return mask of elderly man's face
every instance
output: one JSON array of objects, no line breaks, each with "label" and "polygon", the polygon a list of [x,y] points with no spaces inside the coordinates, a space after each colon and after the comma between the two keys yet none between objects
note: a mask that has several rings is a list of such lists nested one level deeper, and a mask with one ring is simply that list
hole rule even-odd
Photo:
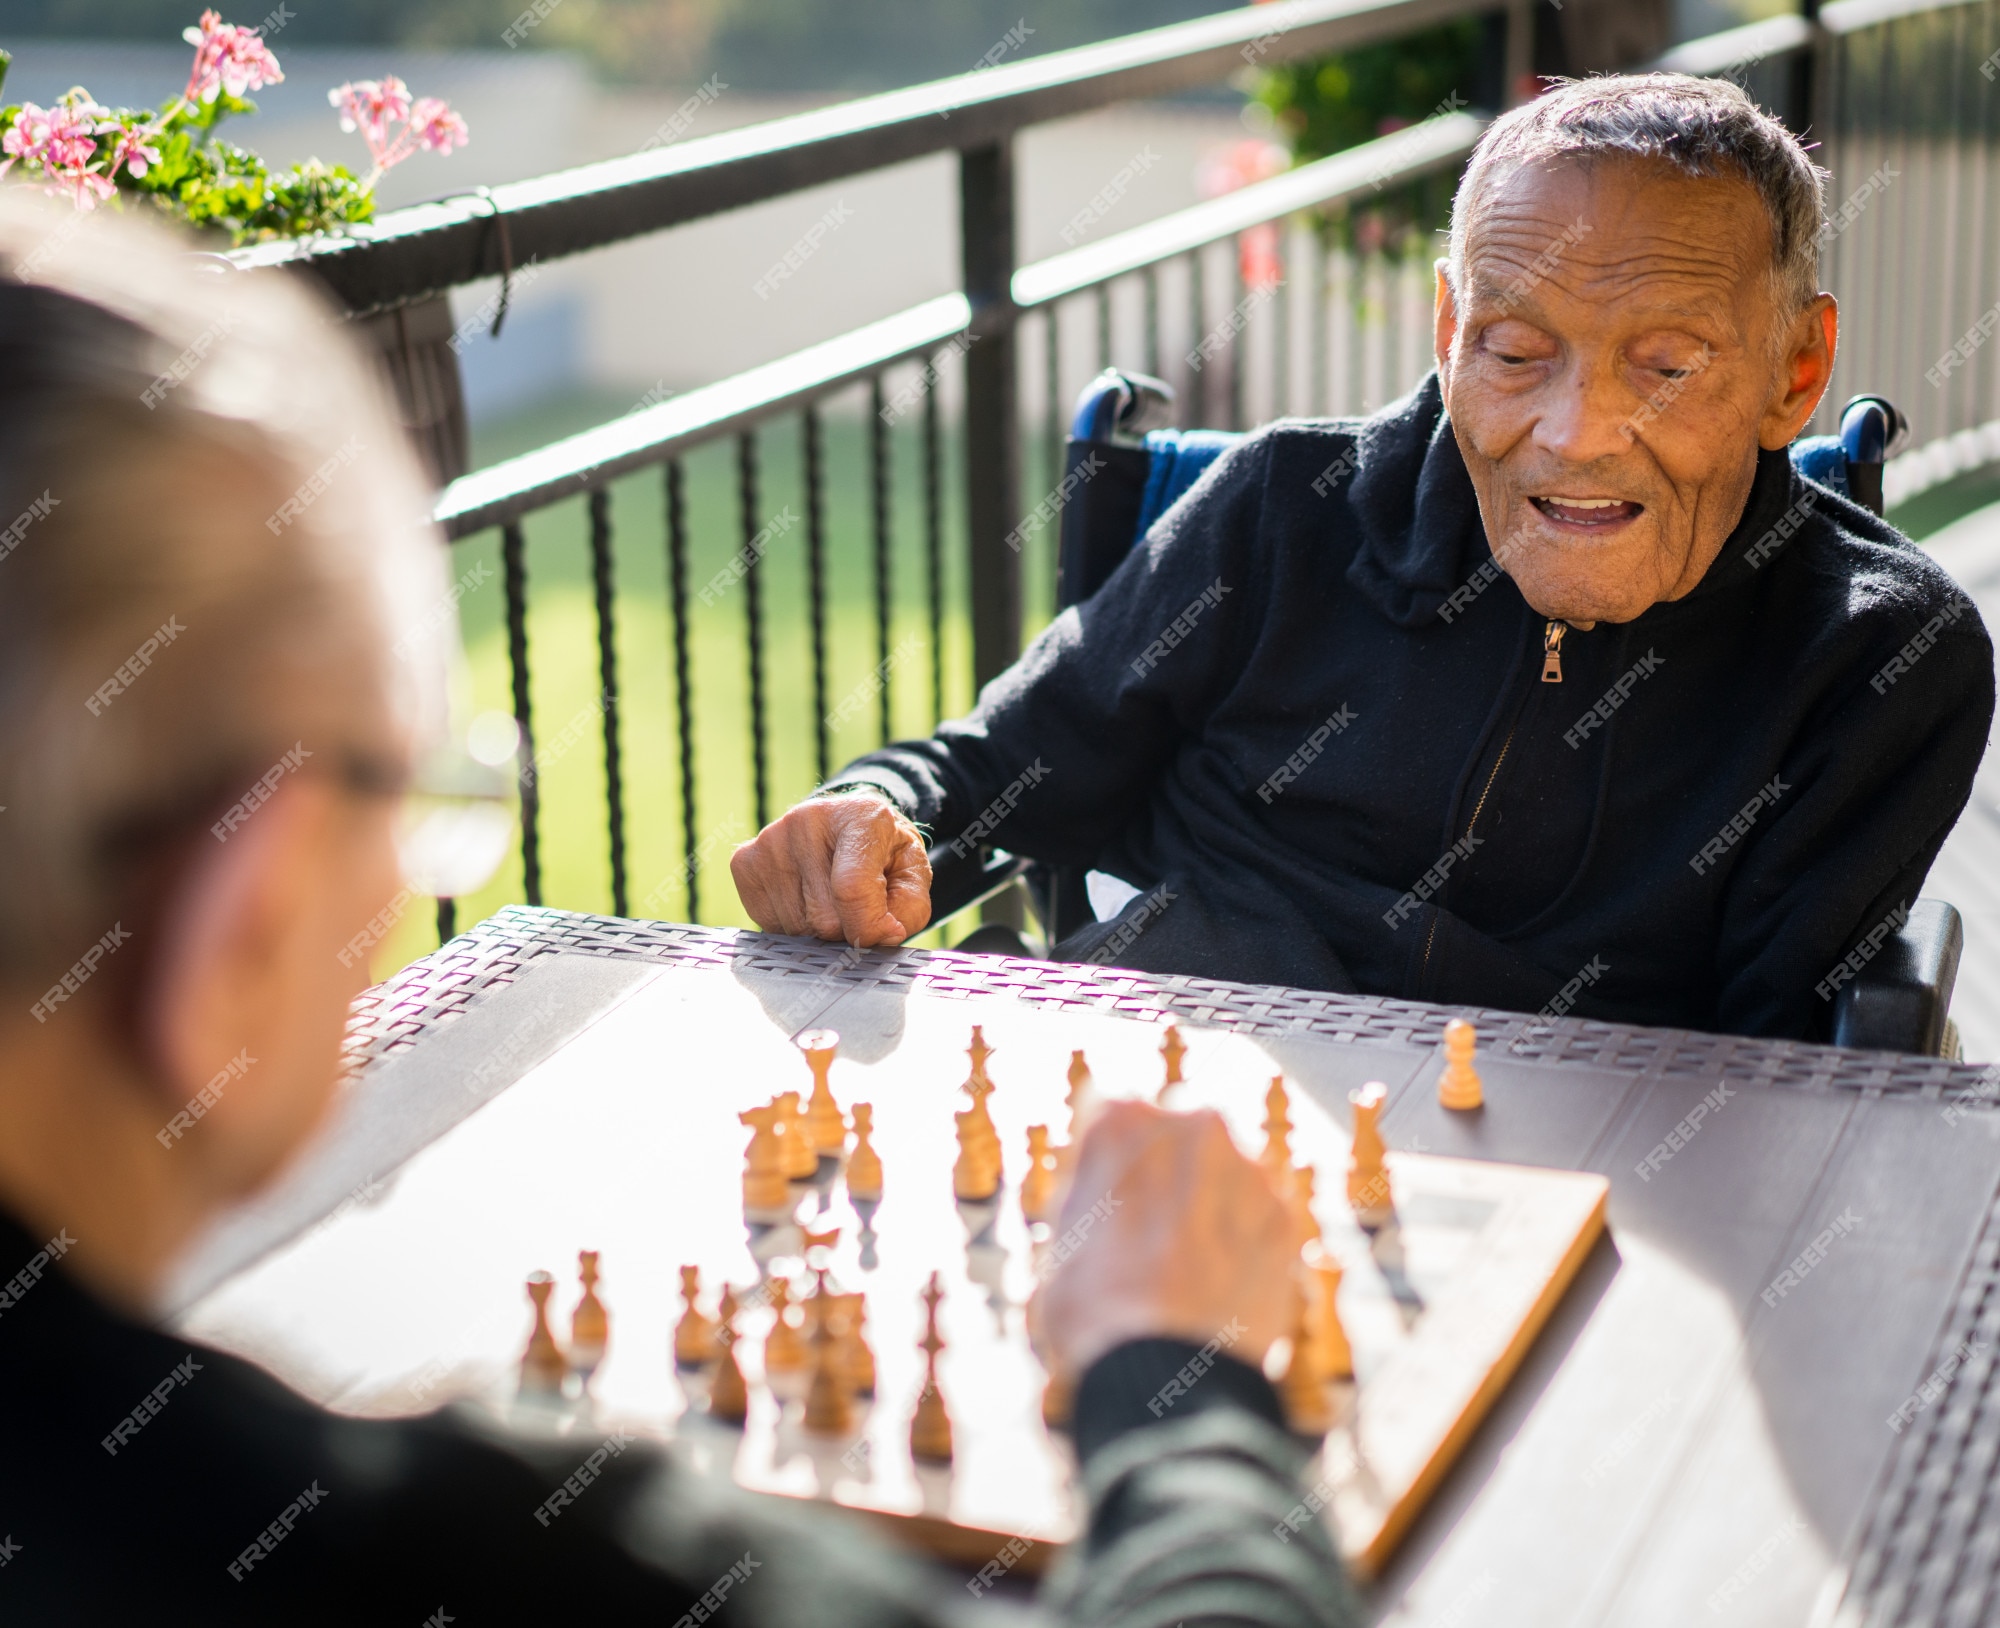
[{"label": "elderly man's face", "polygon": [[1831,372],[1835,330],[1832,298],[1823,294],[1803,313],[1787,314],[1774,296],[1771,224],[1756,192],[1742,180],[1690,178],[1659,162],[1618,160],[1519,168],[1496,181],[1469,227],[1462,289],[1456,299],[1440,274],[1436,340],[1444,400],[1476,491],[1490,547],[1538,613],[1582,623],[1629,620],[1694,588],[1741,517],[1760,449],[1785,447],[1810,417]]}]

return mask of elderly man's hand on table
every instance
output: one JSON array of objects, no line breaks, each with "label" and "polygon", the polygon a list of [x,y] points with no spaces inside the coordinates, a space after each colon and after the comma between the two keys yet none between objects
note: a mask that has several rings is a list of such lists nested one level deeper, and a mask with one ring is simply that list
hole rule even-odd
[{"label": "elderly man's hand on table", "polygon": [[787,811],[732,854],[731,872],[745,909],[764,930],[844,941],[862,948],[896,947],[929,922],[931,871],[920,832],[885,799],[872,793],[858,792],[812,799]]},{"label": "elderly man's hand on table", "polygon": [[1109,1103],[1084,1135],[1055,1234],[1062,1238],[1095,1209],[1099,1218],[1038,1292],[1030,1313],[1037,1344],[1055,1372],[1079,1377],[1100,1357],[1129,1340],[1165,1337],[1204,1345],[1226,1330],[1229,1355],[1259,1368],[1273,1342],[1288,1329],[1298,1237],[1293,1219],[1262,1169],[1236,1149],[1220,1116],[1211,1110],[1181,1115],[1131,1100]]}]

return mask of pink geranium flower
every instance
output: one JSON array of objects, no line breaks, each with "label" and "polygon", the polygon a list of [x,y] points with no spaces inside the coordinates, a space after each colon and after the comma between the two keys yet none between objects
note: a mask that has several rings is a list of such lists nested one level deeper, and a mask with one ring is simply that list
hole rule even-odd
[{"label": "pink geranium flower", "polygon": [[234,97],[267,84],[282,82],[284,77],[277,60],[253,28],[223,23],[217,11],[205,10],[198,26],[184,31],[184,38],[197,49],[184,99],[212,104],[223,89]]},{"label": "pink geranium flower", "polygon": [[392,75],[377,81],[359,81],[342,85],[329,92],[329,101],[340,113],[342,130],[361,132],[370,152],[374,167],[365,184],[372,187],[385,172],[425,148],[444,155],[469,141],[467,123],[440,98],[428,97],[413,100],[406,84]]},{"label": "pink geranium flower", "polygon": [[442,155],[469,143],[469,132],[465,120],[440,98],[426,97],[415,102],[410,115],[410,127],[419,145]]},{"label": "pink geranium flower", "polygon": [[148,131],[141,129],[123,131],[113,158],[111,167],[113,174],[121,163],[136,177],[145,175],[150,166],[160,161],[159,150],[147,142]]}]

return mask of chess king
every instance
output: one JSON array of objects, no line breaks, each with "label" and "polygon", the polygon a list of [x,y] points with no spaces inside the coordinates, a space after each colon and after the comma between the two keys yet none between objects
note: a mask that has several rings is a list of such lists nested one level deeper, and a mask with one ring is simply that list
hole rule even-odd
[{"label": "chess king", "polygon": [[[400,1421],[324,1413],[253,1366],[153,1325],[173,1265],[204,1226],[285,1170],[334,1101],[349,1003],[366,981],[369,949],[414,896],[480,884],[478,857],[415,817],[471,782],[448,701],[452,596],[427,484],[372,373],[304,283],[268,274],[215,275],[135,212],[89,214],[10,185],[0,206],[0,515],[40,514],[0,566],[0,984],[0,1390],[19,1399],[0,1461],[1,1612],[9,1623],[342,1624],[451,1619],[675,1623],[709,1611],[724,1576],[733,1628],[824,1620],[922,1628],[1019,1622],[835,1515],[721,1490],[680,1456],[610,1432],[515,1437],[443,1415]],[[1116,1464],[1115,1484],[1090,1508],[1085,1556],[1041,1601],[1052,1624],[1139,1610],[1162,1624],[1226,1609],[1247,1628],[1346,1628],[1359,1620],[1323,1528],[1275,1544],[1270,1529],[1305,1494],[1263,1358],[1293,1317],[1295,1234],[1284,1205],[1214,1117],[1115,1101],[1093,1116],[1069,1155],[1079,1204],[1115,1190],[1123,1201],[1044,1283],[1033,1309],[1039,1345],[1073,1381],[1073,1433],[1084,1467]],[[523,1380],[542,1396],[636,1325],[672,1323],[672,1285],[620,1274],[617,1314],[572,1316],[565,1357],[544,1276],[503,1299],[532,1340]],[[816,1418],[835,1427],[869,1378],[845,1296],[822,1296]],[[718,1420],[749,1409],[735,1294],[723,1287],[712,1346],[700,1322],[649,1360],[708,1359]],[[753,1198],[793,1199],[787,1110],[754,1110]],[[1231,1319],[1243,1332],[1168,1417],[1143,1405]],[[1192,1170],[1212,1199],[1213,1231],[1195,1223],[1178,1184]],[[667,1051],[663,1089],[708,1090]],[[399,1312],[359,1300],[390,1348]],[[248,819],[223,821],[249,786],[261,790]],[[824,1103],[814,1155],[835,1143]],[[933,1417],[911,1446],[942,1447]],[[714,1151],[735,1170],[740,1132]]]},{"label": "chess king", "polygon": [[[983,847],[1102,873],[1127,901],[1056,945],[1054,958],[1179,974],[1535,1012],[1589,964],[1607,969],[1573,1004],[1577,1017],[1744,1034],[1827,1039],[1833,1007],[1815,988],[1873,927],[1910,903],[1971,792],[1994,712],[1994,652],[1979,617],[1943,570],[1891,527],[1796,472],[1786,451],[1822,402],[1836,360],[1835,300],[1817,288],[1822,179],[1798,141],[1729,82],[1649,75],[1561,85],[1488,127],[1462,180],[1435,286],[1434,371],[1409,395],[1360,422],[1282,420],[1234,445],[1155,523],[1087,603],[1064,610],[961,719],[859,758],[736,852],[731,865],[745,909],[763,927],[871,946],[900,944],[929,921],[930,853],[957,856]],[[1899,675],[1913,634],[1927,642],[1921,666]]]}]

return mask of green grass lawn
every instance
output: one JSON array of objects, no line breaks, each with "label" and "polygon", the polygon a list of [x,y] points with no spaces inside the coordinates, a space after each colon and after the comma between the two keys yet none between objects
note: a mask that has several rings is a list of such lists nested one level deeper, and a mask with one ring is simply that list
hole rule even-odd
[{"label": "green grass lawn", "polygon": [[[615,483],[616,629],[630,908],[635,916],[748,925],[726,871],[729,848],[755,832],[745,598],[741,583],[725,586],[706,607],[699,598],[742,544],[734,440],[702,448],[687,459],[691,676],[694,716],[698,911],[690,911],[685,872],[667,575],[664,475],[656,469]],[[579,496],[526,522],[531,690],[540,777],[542,901],[561,908],[608,913],[612,907],[596,626],[585,500]],[[800,426],[792,416],[759,432],[760,525],[790,509],[795,523],[772,542],[762,562],[771,810],[773,816],[815,785],[813,696]],[[844,717],[832,737],[832,767],[880,744],[879,705],[869,687],[878,664],[866,432],[859,414],[829,410],[824,422],[829,710]],[[923,522],[920,417],[911,413],[892,432],[892,662],[887,679],[895,737],[926,734],[935,721]],[[497,532],[454,544],[453,567],[461,579],[482,562],[490,575],[461,599],[460,614],[477,709],[513,710]],[[943,430],[945,715],[963,712],[972,698],[965,548],[956,426]],[[613,416],[628,403],[580,399],[490,427],[475,437],[475,464],[487,464]],[[381,978],[438,944],[428,900],[412,909],[380,948],[373,970]],[[458,903],[461,927],[524,897],[519,852],[487,889]],[[1053,603],[1053,546],[1045,539],[1029,547],[1030,604]]]}]

